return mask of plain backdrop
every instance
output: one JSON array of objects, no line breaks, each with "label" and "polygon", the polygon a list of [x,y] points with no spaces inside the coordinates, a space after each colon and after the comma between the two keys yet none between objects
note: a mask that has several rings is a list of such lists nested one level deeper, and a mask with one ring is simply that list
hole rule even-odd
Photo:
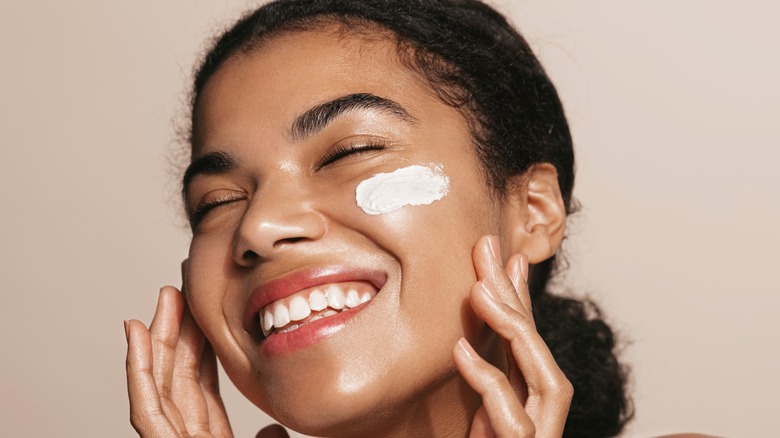
[{"label": "plain backdrop", "polygon": [[[651,2],[552,0],[495,1],[528,38],[557,85],[569,115],[576,144],[579,171],[575,193],[584,207],[573,220],[567,249],[572,265],[566,280],[570,288],[597,298],[627,343],[623,357],[631,364],[636,417],[624,435],[641,437],[688,430],[738,437],[772,436],[778,429],[780,342],[778,269],[780,237],[780,136],[776,133],[780,113],[779,2],[755,0],[732,2],[660,0]],[[183,111],[191,69],[206,40],[253,3],[241,0],[25,1],[2,0],[0,7],[0,267],[2,290],[0,317],[0,435],[10,437],[44,436],[131,437],[124,373],[125,340],[121,321],[135,317],[150,322],[159,286],[179,283],[179,264],[187,252],[189,234],[176,199],[177,183],[175,120]],[[237,437],[251,437],[269,419],[244,400],[225,378],[224,393]]]}]

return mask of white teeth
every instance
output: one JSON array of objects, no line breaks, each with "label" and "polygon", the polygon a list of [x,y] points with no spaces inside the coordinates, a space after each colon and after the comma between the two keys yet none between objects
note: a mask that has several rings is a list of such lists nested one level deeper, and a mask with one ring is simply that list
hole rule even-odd
[{"label": "white teeth", "polygon": [[279,330],[278,333],[286,333],[291,332],[299,328],[300,326],[297,324],[293,324],[289,326],[284,328],[284,329]]},{"label": "white teeth", "polygon": [[328,302],[324,294],[320,290],[316,289],[311,294],[309,300],[309,306],[312,311],[318,311],[323,310],[328,307]]},{"label": "white teeth", "polygon": [[269,332],[274,325],[274,322],[273,317],[269,308],[266,308],[261,318],[261,324],[262,328],[265,332]]},{"label": "white teeth", "polygon": [[311,313],[311,309],[308,304],[304,298],[300,296],[296,296],[291,300],[289,313],[291,321],[300,321],[308,317]]},{"label": "white teeth", "polygon": [[[338,314],[340,311],[354,308],[372,299],[375,295],[369,291],[359,292],[359,288],[351,286],[346,293],[341,286],[333,284],[328,286],[324,291],[318,287],[309,291],[308,300],[303,292],[291,296],[277,301],[268,305],[258,313],[259,321],[263,334],[266,338],[272,334],[275,327],[277,333],[286,333],[297,329],[305,323],[297,324],[290,324],[294,322],[303,321],[312,322],[330,316]],[[312,316],[313,311],[318,313]]]},{"label": "white teeth", "polygon": [[334,309],[341,310],[345,305],[345,299],[344,295],[342,291],[339,287],[335,285],[331,285],[326,289],[325,293],[327,297],[328,306]]},{"label": "white teeth", "polygon": [[345,302],[346,306],[350,308],[354,308],[360,304],[360,299],[358,294],[356,290],[354,289],[350,289],[346,297]]},{"label": "white teeth", "polygon": [[278,302],[274,305],[273,314],[274,326],[278,328],[287,325],[291,321],[288,309],[283,303]]}]

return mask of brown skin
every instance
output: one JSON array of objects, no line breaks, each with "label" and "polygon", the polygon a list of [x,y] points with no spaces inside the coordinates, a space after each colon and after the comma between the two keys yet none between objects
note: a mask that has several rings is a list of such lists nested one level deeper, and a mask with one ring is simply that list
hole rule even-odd
[{"label": "brown skin", "polygon": [[[419,77],[398,63],[393,41],[338,34],[335,29],[281,35],[250,53],[233,56],[207,83],[196,109],[194,159],[216,150],[235,156],[238,166],[225,173],[196,176],[188,188],[187,206],[228,198],[232,201],[210,211],[194,232],[185,274],[186,298],[172,287],[164,287],[149,331],[138,321],[128,322],[128,382],[132,423],[141,436],[232,436],[217,387],[215,352],[234,384],[250,400],[279,421],[310,435],[367,436],[508,436],[561,436],[573,390],[535,329],[526,282],[529,264],[549,258],[559,247],[565,230],[565,212],[553,166],[540,163],[514,181],[507,197],[499,199],[487,186],[461,113],[441,102]],[[333,264],[367,267],[386,273],[388,282],[344,330],[313,345],[281,357],[267,357],[242,326],[244,307],[251,290],[268,280],[302,268]],[[372,175],[415,164],[440,164],[450,179],[450,194],[429,206],[407,207],[385,215],[369,216],[357,207],[354,196],[355,185]],[[348,111],[311,136],[296,138],[289,133],[292,120],[313,106],[353,93],[370,93],[399,103],[412,117],[406,120],[375,108]],[[319,168],[325,154],[340,145],[359,145],[382,143],[384,150],[355,153]],[[260,435],[273,436],[281,431],[269,428]]]}]

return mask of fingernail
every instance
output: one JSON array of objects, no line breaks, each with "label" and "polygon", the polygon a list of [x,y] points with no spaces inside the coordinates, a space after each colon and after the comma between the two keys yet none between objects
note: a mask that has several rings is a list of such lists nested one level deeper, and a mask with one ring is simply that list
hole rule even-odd
[{"label": "fingernail", "polygon": [[129,333],[128,331],[129,321],[125,320],[124,323],[124,327],[126,338],[126,339],[129,343]]},{"label": "fingernail", "polygon": [[487,284],[483,279],[481,282],[480,280],[480,285],[482,289],[487,295],[489,298],[495,302],[499,302],[491,286]]},{"label": "fingernail", "polygon": [[500,244],[496,236],[489,236],[487,240],[488,240],[488,245],[492,254],[494,259],[500,264],[503,265],[502,257],[501,255]]},{"label": "fingernail", "polygon": [[458,341],[458,344],[468,358],[474,361],[479,361],[479,356],[476,352],[471,346],[465,338],[461,337]]}]

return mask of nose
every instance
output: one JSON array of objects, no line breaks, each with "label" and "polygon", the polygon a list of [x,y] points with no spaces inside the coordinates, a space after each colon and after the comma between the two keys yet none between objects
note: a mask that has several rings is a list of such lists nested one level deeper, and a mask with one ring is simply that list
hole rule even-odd
[{"label": "nose", "polygon": [[327,221],[324,215],[315,209],[312,205],[311,199],[299,190],[284,190],[280,186],[279,190],[268,190],[252,199],[237,231],[234,244],[234,260],[241,266],[249,267],[260,261],[268,259],[278,253],[300,244],[320,240],[327,232]]}]

